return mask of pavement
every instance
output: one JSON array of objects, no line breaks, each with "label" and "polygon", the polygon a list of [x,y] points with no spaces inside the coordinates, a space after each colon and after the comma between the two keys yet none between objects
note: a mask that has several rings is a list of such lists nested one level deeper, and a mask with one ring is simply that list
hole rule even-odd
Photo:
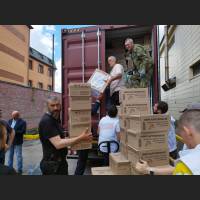
[{"label": "pavement", "polygon": [[[42,156],[42,148],[41,144],[39,140],[34,140],[30,141],[24,141],[23,148],[23,175],[41,175],[41,173],[40,166],[39,166]],[[69,175],[74,175],[75,167],[76,169],[77,159],[67,159],[69,168],[68,167]],[[85,171],[84,175],[90,175],[91,173],[91,167],[88,165]],[[13,166],[16,170],[16,157],[14,157],[14,164]],[[8,156],[8,152],[6,155],[6,160],[5,164],[7,164]]]}]

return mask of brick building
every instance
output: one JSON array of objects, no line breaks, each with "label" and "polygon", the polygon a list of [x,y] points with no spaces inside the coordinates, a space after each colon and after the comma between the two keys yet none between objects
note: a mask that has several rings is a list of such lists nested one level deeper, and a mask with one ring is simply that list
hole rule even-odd
[{"label": "brick building", "polygon": [[14,83],[26,86],[28,82],[28,68],[29,52],[30,36],[30,32],[31,26],[21,25],[0,25],[0,80],[12,83]]},{"label": "brick building", "polygon": [[60,97],[60,94],[53,92],[54,88],[54,77],[56,68],[54,62],[49,58],[42,54],[36,50],[30,47],[30,31],[33,27],[26,25],[0,25],[0,109],[3,110],[3,118],[8,120],[13,110],[18,110],[26,121],[29,129],[36,128],[41,117],[46,110],[46,100],[48,96],[53,95]]},{"label": "brick building", "polygon": [[31,26],[23,25],[0,25],[0,80],[25,86],[33,87],[41,89],[53,91],[54,89],[54,79],[56,67],[54,61],[36,50],[30,47],[30,32]]}]

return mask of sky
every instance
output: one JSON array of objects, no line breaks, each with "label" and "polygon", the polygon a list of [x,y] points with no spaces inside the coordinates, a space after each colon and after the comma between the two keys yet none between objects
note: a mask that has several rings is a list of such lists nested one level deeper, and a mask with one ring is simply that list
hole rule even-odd
[{"label": "sky", "polygon": [[[54,57],[57,69],[55,75],[55,91],[57,92],[61,92],[61,29],[66,28],[68,29],[73,28],[77,28],[86,27],[90,25],[33,25],[32,24],[33,28],[31,31],[30,38],[30,46],[36,49],[37,50],[50,58],[52,58],[52,36],[54,33],[54,46],[55,48],[54,53]],[[164,33],[164,25],[159,25],[159,29],[160,35],[159,41],[160,41]]]},{"label": "sky", "polygon": [[61,29],[66,28],[68,29],[73,28],[77,28],[86,27],[90,25],[32,25],[33,27],[30,34],[30,46],[37,50],[46,56],[50,58],[52,58],[52,36],[54,33],[54,58],[56,65],[57,69],[55,75],[55,91],[57,92],[61,92]]}]

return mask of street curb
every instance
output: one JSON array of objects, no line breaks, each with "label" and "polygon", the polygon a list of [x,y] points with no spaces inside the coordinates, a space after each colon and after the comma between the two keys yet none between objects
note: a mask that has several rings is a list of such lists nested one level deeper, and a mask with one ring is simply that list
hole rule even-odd
[{"label": "street curb", "polygon": [[38,140],[39,138],[39,134],[31,135],[25,134],[24,137],[25,140]]}]

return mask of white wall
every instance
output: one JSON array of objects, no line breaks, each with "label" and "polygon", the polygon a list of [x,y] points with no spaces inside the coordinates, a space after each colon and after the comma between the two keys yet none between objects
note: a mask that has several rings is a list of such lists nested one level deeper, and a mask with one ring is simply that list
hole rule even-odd
[{"label": "white wall", "polygon": [[[172,115],[177,119],[178,119],[180,115],[179,111],[185,108],[187,104],[196,102],[200,102],[200,75],[190,80],[190,66],[200,59],[200,25],[178,25],[175,31],[175,42],[169,51],[169,74],[170,78],[175,75],[177,80],[176,88],[170,90],[166,92],[161,88],[161,99],[168,102],[169,106],[169,110]],[[161,86],[165,80],[164,55],[164,51],[160,56],[160,70]]]}]

